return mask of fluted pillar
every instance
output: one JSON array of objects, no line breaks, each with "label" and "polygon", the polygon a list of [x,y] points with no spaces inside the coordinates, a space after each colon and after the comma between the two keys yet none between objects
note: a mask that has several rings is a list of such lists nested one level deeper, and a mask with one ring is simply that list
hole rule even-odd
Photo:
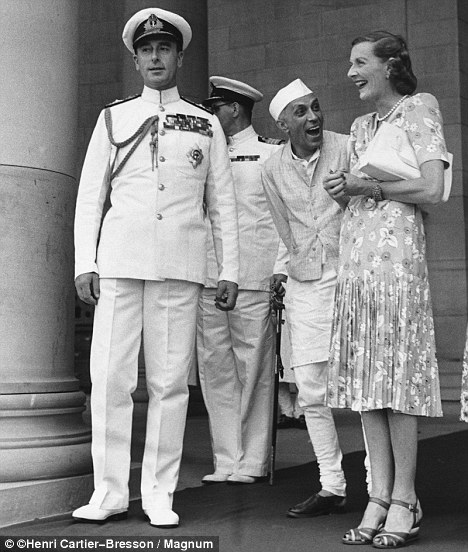
[{"label": "fluted pillar", "polygon": [[0,8],[1,43],[0,118],[0,318],[0,482],[53,478],[91,472],[90,432],[82,419],[85,398],[73,373],[74,307],[73,272],[73,221],[76,190],[75,172],[77,105],[78,2],[74,0],[2,0]]}]

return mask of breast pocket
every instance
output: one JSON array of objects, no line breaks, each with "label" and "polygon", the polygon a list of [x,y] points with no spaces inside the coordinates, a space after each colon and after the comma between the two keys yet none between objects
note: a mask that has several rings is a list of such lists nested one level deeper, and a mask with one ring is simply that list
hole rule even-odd
[{"label": "breast pocket", "polygon": [[176,169],[177,173],[198,181],[205,181],[208,172],[210,149],[210,142],[211,138],[194,132],[179,132],[177,138],[177,160]]}]

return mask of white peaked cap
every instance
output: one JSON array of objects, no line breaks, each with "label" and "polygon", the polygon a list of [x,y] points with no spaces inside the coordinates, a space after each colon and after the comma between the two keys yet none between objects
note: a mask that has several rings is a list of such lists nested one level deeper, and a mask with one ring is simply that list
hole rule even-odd
[{"label": "white peaked cap", "polygon": [[169,36],[176,40],[182,47],[185,51],[192,38],[192,31],[190,26],[184,18],[172,12],[158,8],[147,8],[139,11],[132,16],[127,22],[124,28],[122,36],[123,42],[131,53],[134,53],[134,47],[137,42],[146,37],[152,35],[162,37]]},{"label": "white peaked cap", "polygon": [[262,101],[263,95],[261,92],[249,85],[243,82],[236,80],[224,77],[218,76],[213,76],[209,79],[214,89],[221,89],[231,91],[246,97],[254,102]]},{"label": "white peaked cap", "polygon": [[298,78],[283,88],[279,90],[270,103],[269,107],[269,111],[274,120],[278,120],[283,109],[292,101],[312,93],[314,92],[306,86],[302,80]]}]

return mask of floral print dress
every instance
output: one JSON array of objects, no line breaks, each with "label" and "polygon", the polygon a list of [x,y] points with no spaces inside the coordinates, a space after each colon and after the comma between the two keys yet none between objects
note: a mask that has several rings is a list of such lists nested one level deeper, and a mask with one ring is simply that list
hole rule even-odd
[{"label": "floral print dress", "polygon": [[464,353],[463,362],[462,375],[461,398],[461,411],[460,420],[468,423],[468,327],[467,329],[467,333]]},{"label": "floral print dress", "polygon": [[[432,307],[427,272],[425,236],[421,212],[417,205],[390,200],[378,202],[363,196],[356,196],[351,199],[343,219],[340,240],[340,257],[331,342],[327,404],[332,407],[366,411],[388,408],[408,414],[427,416],[442,416],[438,367],[436,358]],[[422,93],[405,99],[387,121],[406,130],[420,164],[431,159],[447,160],[441,117],[437,101],[432,95]],[[371,113],[355,120],[351,128],[350,145],[350,166],[354,167],[377,130],[376,113]],[[361,177],[370,178],[355,169],[353,173]]]}]

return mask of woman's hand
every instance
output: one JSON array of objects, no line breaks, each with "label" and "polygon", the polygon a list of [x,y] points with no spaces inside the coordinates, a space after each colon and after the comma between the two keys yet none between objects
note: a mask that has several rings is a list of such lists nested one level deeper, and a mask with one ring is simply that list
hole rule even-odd
[{"label": "woman's hand", "polygon": [[345,173],[345,192],[350,196],[357,196],[361,195],[366,196],[372,196],[372,189],[376,182],[375,180],[369,180],[358,177],[351,173]]},{"label": "woman's hand", "polygon": [[323,183],[324,189],[329,193],[330,197],[336,201],[344,209],[348,203],[351,196],[356,196],[361,195],[368,196],[372,196],[372,189],[376,182],[360,178],[342,169],[336,171],[332,171],[324,178]]}]

